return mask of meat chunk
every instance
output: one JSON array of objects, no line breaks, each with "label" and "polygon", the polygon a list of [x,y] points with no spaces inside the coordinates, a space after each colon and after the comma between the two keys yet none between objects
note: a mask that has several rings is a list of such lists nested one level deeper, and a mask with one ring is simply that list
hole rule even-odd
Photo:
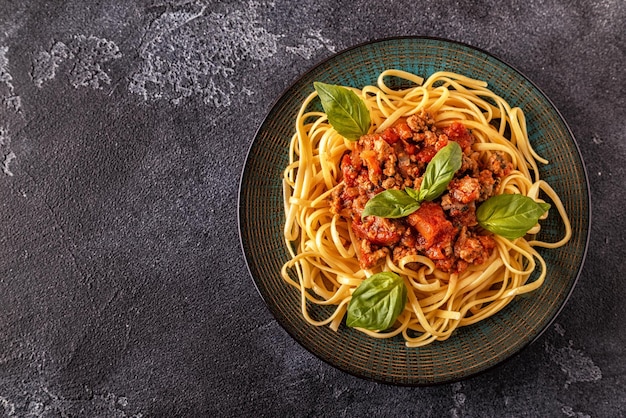
[{"label": "meat chunk", "polygon": [[351,155],[358,154],[357,161],[360,161],[368,170],[368,175],[371,182],[376,185],[379,186],[385,175],[391,175],[395,174],[395,167],[397,158],[389,143],[384,140],[382,135],[376,134],[370,134],[362,136],[359,141],[355,150]]},{"label": "meat chunk", "polygon": [[463,227],[454,246],[454,254],[460,259],[470,264],[480,264],[484,263],[495,246],[495,241],[490,236],[476,236],[468,232],[467,228]]},{"label": "meat chunk", "polygon": [[476,200],[480,197],[481,186],[479,180],[472,177],[466,176],[460,179],[454,179],[449,183],[448,188],[451,198],[461,203],[466,204]]},{"label": "meat chunk", "polygon": [[482,170],[478,176],[478,180],[480,184],[480,195],[478,200],[482,202],[486,200],[497,192],[497,186],[496,181],[493,177],[492,172],[488,170]]},{"label": "meat chunk", "polygon": [[510,173],[513,167],[511,162],[506,158],[504,153],[500,151],[496,151],[491,154],[488,160],[487,166],[486,168],[490,171],[496,176],[500,178],[504,177]]},{"label": "meat chunk", "polygon": [[412,131],[417,132],[424,132],[430,130],[434,123],[434,119],[430,112],[425,110],[421,110],[420,112],[410,116],[407,118],[406,122]]},{"label": "meat chunk", "polygon": [[476,206],[474,201],[467,203],[462,203],[452,198],[449,194],[444,194],[441,199],[441,206],[449,215],[453,224],[457,226],[466,226],[470,227],[475,226],[478,224],[476,216]]},{"label": "meat chunk", "polygon": [[406,228],[406,229],[402,236],[401,236],[399,245],[393,249],[393,260],[395,264],[399,263],[401,259],[407,256],[414,255],[418,254],[417,241],[417,235],[412,228]]},{"label": "meat chunk", "polygon": [[362,269],[368,269],[374,267],[381,260],[386,258],[390,251],[387,247],[379,247],[374,245],[370,242],[366,240],[361,240],[360,245],[359,263]]},{"label": "meat chunk", "polygon": [[459,174],[466,174],[476,178],[479,170],[479,166],[478,162],[479,156],[480,156],[478,152],[474,152],[469,155],[470,156],[463,154],[462,159],[462,163],[461,167],[458,171]]}]

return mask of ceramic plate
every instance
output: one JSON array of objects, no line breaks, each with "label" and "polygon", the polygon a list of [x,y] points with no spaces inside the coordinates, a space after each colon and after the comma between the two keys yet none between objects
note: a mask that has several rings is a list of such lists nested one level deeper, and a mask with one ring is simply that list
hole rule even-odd
[{"label": "ceramic plate", "polygon": [[[441,39],[411,37],[386,39],[357,46],[337,54],[309,70],[281,95],[261,125],[249,150],[240,182],[239,205],[239,224],[241,244],[254,285],[278,322],[294,339],[325,362],[353,375],[390,384],[423,385],[456,381],[486,370],[515,354],[537,338],[550,324],[564,305],[579,276],[586,253],[590,221],[589,186],[583,162],[576,142],[564,120],[549,99],[525,76],[493,55],[468,45]],[[407,348],[401,337],[385,340],[374,339],[344,325],[336,333],[327,327],[314,327],[304,320],[300,311],[300,296],[297,290],[283,282],[280,273],[281,265],[289,259],[282,236],[284,218],[281,174],[288,161],[288,144],[293,133],[295,116],[302,102],[313,90],[314,81],[358,87],[375,83],[380,72],[390,68],[405,70],[426,78],[434,72],[443,70],[456,72],[488,82],[490,88],[509,102],[525,110],[530,140],[538,154],[548,159],[550,163],[541,167],[541,177],[550,183],[562,199],[572,223],[573,237],[566,246],[556,249],[537,249],[547,262],[548,273],[544,286],[531,294],[516,298],[507,308],[490,318],[473,325],[458,329],[448,340],[419,348]],[[563,227],[555,215],[542,223],[541,239],[557,241],[563,234]],[[323,307],[314,307],[311,313],[323,315]]]}]

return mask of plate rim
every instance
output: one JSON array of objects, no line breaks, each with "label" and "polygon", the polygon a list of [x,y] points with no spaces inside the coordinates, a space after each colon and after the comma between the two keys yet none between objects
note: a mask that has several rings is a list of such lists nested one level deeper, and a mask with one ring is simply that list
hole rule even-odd
[{"label": "plate rim", "polygon": [[[425,387],[449,384],[473,378],[503,365],[519,355],[539,339],[552,325],[565,307],[578,283],[584,267],[589,247],[592,225],[592,207],[590,183],[586,165],[577,140],[566,120],[558,108],[544,91],[519,69],[497,55],[484,49],[465,42],[437,36],[406,35],[377,38],[357,43],[332,54],[316,62],[308,67],[288,84],[273,100],[265,112],[249,144],[239,178],[239,184],[237,198],[237,227],[240,246],[248,274],[258,294],[275,321],[286,334],[307,351],[326,364],[344,373],[361,379],[392,386],[417,387]],[[295,336],[288,327],[284,326],[271,305],[267,301],[258,286],[257,281],[251,270],[242,231],[242,199],[244,181],[252,150],[260,133],[265,126],[269,116],[282,100],[285,95],[311,73],[336,58],[351,51],[372,45],[403,40],[417,41],[422,40],[436,41],[449,44],[475,51],[493,59],[513,71],[531,85],[549,105],[561,121],[566,130],[580,160],[586,195],[587,217],[585,233],[584,243],[579,266],[573,278],[571,286],[560,305],[548,321],[537,333],[534,337],[503,358],[481,369],[456,378],[449,378],[433,382],[402,382],[380,379],[341,367],[320,356],[316,351],[308,347]]]}]

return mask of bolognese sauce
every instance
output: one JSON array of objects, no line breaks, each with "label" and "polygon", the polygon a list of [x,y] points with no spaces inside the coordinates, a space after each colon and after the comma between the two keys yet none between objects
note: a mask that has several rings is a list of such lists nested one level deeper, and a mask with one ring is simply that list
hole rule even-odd
[{"label": "bolognese sauce", "polygon": [[[381,133],[363,135],[356,143],[354,148],[343,156],[341,163],[342,180],[332,193],[330,201],[332,212],[350,220],[352,229],[359,242],[359,261],[362,268],[369,269],[390,255],[395,263],[407,255],[423,255],[431,259],[437,268],[447,272],[463,272],[469,265],[485,263],[495,246],[494,239],[479,228],[476,216],[477,204],[496,194],[501,180],[512,170],[512,166],[503,153],[495,152],[488,158],[481,158],[479,153],[472,149],[474,138],[469,130],[459,121],[443,128],[436,128],[433,116],[426,110],[398,122]],[[449,141],[457,142],[463,151],[461,166],[443,194],[432,202],[424,201],[416,211],[406,217],[393,219],[361,215],[367,202],[378,193],[391,189],[402,190],[408,187],[419,189],[426,166],[440,149],[447,145]]]}]

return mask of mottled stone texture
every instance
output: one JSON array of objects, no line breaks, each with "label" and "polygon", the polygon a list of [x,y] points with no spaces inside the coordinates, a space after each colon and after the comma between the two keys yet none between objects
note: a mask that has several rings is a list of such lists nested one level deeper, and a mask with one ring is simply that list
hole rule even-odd
[{"label": "mottled stone texture", "polygon": [[[0,416],[31,417],[83,416],[88,417],[227,416],[614,417],[626,415],[626,280],[621,276],[625,266],[624,176],[626,103],[624,87],[626,6],[622,0],[534,1],[307,1],[147,1],[53,2],[0,1]],[[429,35],[467,42],[495,54],[525,73],[552,99],[570,125],[587,164],[593,200],[593,226],[587,261],[572,297],[552,327],[534,344],[501,366],[466,381],[427,388],[392,387],[354,378],[324,364],[292,340],[274,321],[252,284],[240,249],[237,228],[237,190],[246,150],[270,105],[297,76],[321,60],[356,43],[398,35]]]}]

